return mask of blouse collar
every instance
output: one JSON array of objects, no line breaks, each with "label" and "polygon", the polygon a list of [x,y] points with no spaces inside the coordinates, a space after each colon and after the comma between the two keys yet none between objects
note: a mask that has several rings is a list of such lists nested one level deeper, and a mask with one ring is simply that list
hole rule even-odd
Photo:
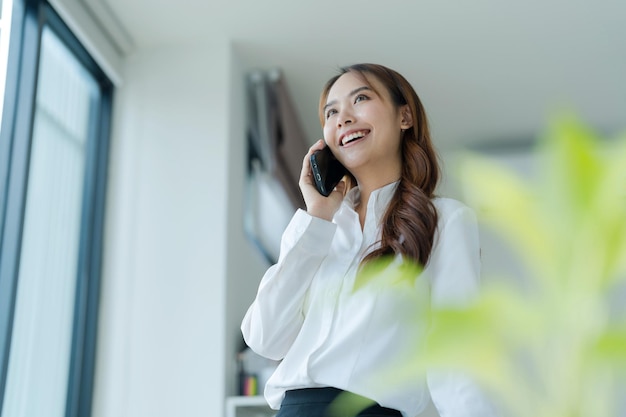
[{"label": "blouse collar", "polygon": [[[383,186],[373,191],[370,196],[367,209],[367,217],[375,219],[377,225],[385,212],[387,207],[393,196],[400,181],[399,180]],[[360,200],[360,190],[358,186],[348,191],[344,200],[354,209]]]}]

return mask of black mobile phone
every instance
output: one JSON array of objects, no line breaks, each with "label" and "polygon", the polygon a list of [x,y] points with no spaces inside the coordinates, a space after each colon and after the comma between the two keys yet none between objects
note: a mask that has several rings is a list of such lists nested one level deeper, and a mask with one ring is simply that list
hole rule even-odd
[{"label": "black mobile phone", "polygon": [[327,146],[321,150],[316,151],[310,158],[311,168],[317,189],[323,196],[328,196],[346,173],[346,169],[335,157],[328,146]]}]

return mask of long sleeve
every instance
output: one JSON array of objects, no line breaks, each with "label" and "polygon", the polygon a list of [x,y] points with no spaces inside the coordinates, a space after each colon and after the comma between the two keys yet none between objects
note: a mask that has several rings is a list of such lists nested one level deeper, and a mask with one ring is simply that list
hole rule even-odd
[{"label": "long sleeve", "polygon": [[320,265],[328,253],[337,226],[330,222],[311,216],[302,210],[298,210],[285,230],[281,242],[280,256],[277,263],[269,268],[262,279],[255,299],[249,308],[241,324],[242,333],[245,341],[252,350],[265,357],[276,360],[282,359],[286,354],[298,334],[304,318],[303,304],[308,288]]},{"label": "long sleeve", "polygon": [[[478,295],[480,283],[480,245],[477,224],[473,211],[466,206],[458,206],[442,224],[430,261],[431,273],[431,296],[433,308],[462,306],[472,301]],[[427,376],[427,381],[432,400],[441,417],[489,417],[497,415],[493,406],[482,390],[470,377],[459,372],[447,371],[430,371]]]},{"label": "long sleeve", "polygon": [[480,247],[477,222],[473,212],[469,207],[461,206],[453,211],[448,218],[444,218],[438,233],[429,263],[431,279],[431,295],[433,308],[461,306],[475,299],[478,294],[480,285]]}]

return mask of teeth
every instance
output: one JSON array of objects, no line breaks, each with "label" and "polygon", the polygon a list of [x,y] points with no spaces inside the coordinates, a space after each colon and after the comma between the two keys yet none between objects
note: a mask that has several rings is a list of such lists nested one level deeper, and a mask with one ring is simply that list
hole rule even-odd
[{"label": "teeth", "polygon": [[362,137],[365,136],[366,132],[364,131],[358,131],[345,136],[342,141],[342,145],[344,145],[354,140]]}]

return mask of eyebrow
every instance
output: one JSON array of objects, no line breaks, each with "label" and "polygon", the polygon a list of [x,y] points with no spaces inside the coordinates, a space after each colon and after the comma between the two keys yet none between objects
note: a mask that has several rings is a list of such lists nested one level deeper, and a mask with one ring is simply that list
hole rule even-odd
[{"label": "eyebrow", "polygon": [[[350,97],[356,94],[361,91],[366,90],[374,91],[368,86],[362,86],[352,90],[348,95],[347,93],[346,97]],[[327,108],[333,105],[338,101],[334,100],[333,100],[329,102],[323,107],[324,113],[327,109]]]}]

